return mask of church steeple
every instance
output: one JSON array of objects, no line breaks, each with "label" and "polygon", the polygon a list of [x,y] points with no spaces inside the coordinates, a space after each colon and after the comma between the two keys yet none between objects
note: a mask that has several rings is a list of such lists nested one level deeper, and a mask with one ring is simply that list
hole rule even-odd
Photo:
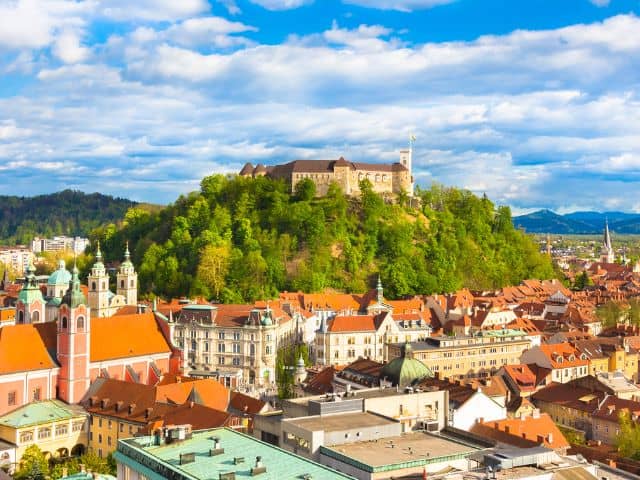
[{"label": "church steeple", "polygon": [[377,302],[380,306],[383,302],[383,298],[384,300],[383,293],[383,288],[380,276],[378,276],[377,287],[376,286],[377,294]]},{"label": "church steeple", "polygon": [[116,295],[122,295],[125,299],[125,304],[128,305],[133,306],[137,305],[137,274],[135,271],[135,267],[131,261],[128,240],[125,245],[124,260],[121,264],[118,272],[116,282],[117,288]]},{"label": "church steeple", "polygon": [[601,251],[601,263],[614,263],[615,259],[614,251],[612,245],[611,237],[608,225],[608,219],[605,219],[605,225],[603,237],[603,243]]},{"label": "church steeple", "polygon": [[88,285],[89,289],[88,296],[88,304],[92,312],[95,317],[104,317],[109,316],[109,276],[105,267],[99,241],[98,240],[95,258],[96,260],[88,277]]}]

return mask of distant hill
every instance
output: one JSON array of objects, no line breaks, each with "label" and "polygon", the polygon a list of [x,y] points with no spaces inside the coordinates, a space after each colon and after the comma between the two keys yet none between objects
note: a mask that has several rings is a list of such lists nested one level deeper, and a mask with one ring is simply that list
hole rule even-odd
[{"label": "distant hill", "polygon": [[55,235],[77,235],[88,236],[91,230],[106,223],[115,222],[122,219],[129,208],[136,206],[136,202],[97,193],[89,194],[71,190],[66,190],[58,193],[29,197],[7,196],[0,196],[0,244],[8,245],[17,244],[28,244],[36,235],[49,237]]},{"label": "distant hill", "polygon": [[517,216],[513,218],[514,226],[525,230],[530,233],[575,234],[597,234],[602,233],[606,219],[608,220],[610,229],[616,233],[627,234],[640,234],[640,214],[617,212],[599,212],[587,211],[575,212],[563,215],[559,215],[550,210],[540,210],[526,215]]}]

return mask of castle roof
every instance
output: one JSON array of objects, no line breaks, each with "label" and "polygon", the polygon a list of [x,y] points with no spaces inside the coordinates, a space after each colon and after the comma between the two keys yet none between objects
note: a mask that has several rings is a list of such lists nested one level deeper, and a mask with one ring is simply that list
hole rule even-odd
[{"label": "castle roof", "polygon": [[407,167],[398,162],[391,164],[352,162],[341,157],[337,160],[331,159],[305,160],[294,160],[285,164],[266,166],[260,164],[254,168],[250,163],[245,164],[239,175],[247,175],[261,173],[271,174],[276,177],[280,176],[289,175],[293,173],[332,173],[335,167],[347,167],[353,170],[359,170],[382,173],[408,171]]}]

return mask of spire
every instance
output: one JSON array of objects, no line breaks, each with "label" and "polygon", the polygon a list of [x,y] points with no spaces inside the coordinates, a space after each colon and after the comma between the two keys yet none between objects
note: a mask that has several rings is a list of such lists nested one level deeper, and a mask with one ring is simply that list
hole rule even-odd
[{"label": "spire", "polygon": [[[97,241],[97,248],[95,256],[96,261],[93,267],[92,275],[97,276],[99,275],[101,270],[104,270],[104,265],[102,261],[103,259],[99,241]],[[74,253],[74,265],[76,260],[75,257],[75,251]]]},{"label": "spire", "polygon": [[127,239],[126,243],[125,252],[124,256],[126,261],[130,260],[129,242]]},{"label": "spire", "polygon": [[[97,243],[96,258],[96,260],[100,262],[102,259],[102,255],[100,247],[100,242],[98,239]],[[74,257],[74,261],[75,263],[75,259]]]},{"label": "spire", "polygon": [[603,246],[607,249],[612,249],[612,245],[608,224],[608,219],[605,219],[605,224],[604,237]]},{"label": "spire", "polygon": [[383,301],[383,288],[381,280],[380,275],[378,275],[377,288],[376,286],[377,294],[377,303],[382,305]]},{"label": "spire", "polygon": [[74,266],[72,270],[72,275],[69,288],[63,298],[62,302],[67,304],[69,307],[74,308],[78,307],[80,305],[86,305],[86,299],[80,287],[79,271],[77,265],[76,257],[74,253]]}]

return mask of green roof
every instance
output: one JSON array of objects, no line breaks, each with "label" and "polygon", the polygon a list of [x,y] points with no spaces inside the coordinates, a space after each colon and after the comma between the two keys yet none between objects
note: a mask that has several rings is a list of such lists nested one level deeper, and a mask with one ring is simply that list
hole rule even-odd
[{"label": "green roof", "polygon": [[25,304],[30,304],[36,300],[43,302],[44,300],[35,276],[35,268],[30,260],[27,270],[27,274],[25,277],[25,284],[18,294],[18,300]]},{"label": "green roof", "polygon": [[382,378],[386,378],[394,384],[402,388],[410,385],[416,381],[425,378],[434,376],[431,370],[421,361],[414,358],[412,348],[408,342],[401,348],[401,356],[394,359],[383,367],[380,376]]},{"label": "green roof", "polygon": [[495,330],[483,330],[478,332],[478,336],[489,337],[501,337],[522,336],[527,334],[524,331],[515,329],[499,329]]},{"label": "green roof", "polygon": [[[151,480],[160,480],[168,477],[187,480],[218,479],[220,474],[234,472],[236,478],[252,478],[251,471],[255,464],[257,455],[261,457],[262,465],[267,469],[257,477],[261,480],[273,480],[302,478],[306,475],[313,479],[331,480],[353,478],[249,436],[227,428],[221,428],[193,432],[192,438],[179,442],[157,446],[153,445],[153,437],[141,437],[133,439],[119,440],[116,460],[143,474]],[[213,437],[219,438],[220,443],[219,447],[225,451],[221,454],[210,456],[210,450],[214,448]],[[193,462],[180,465],[180,454],[195,453]],[[233,464],[236,457],[245,458],[243,463]]]},{"label": "green roof", "polygon": [[15,428],[20,428],[59,421],[67,420],[84,415],[84,411],[78,407],[70,406],[58,400],[46,400],[48,401],[33,402],[6,414],[0,418],[0,425]]},{"label": "green roof", "polygon": [[91,473],[87,472],[83,473],[79,472],[74,474],[63,477],[59,480],[116,480],[116,477],[106,474]]},{"label": "green roof", "polygon": [[86,299],[80,288],[79,272],[76,266],[74,266],[71,283],[69,288],[63,297],[62,302],[66,304],[71,308],[75,308],[81,305],[86,305]]},{"label": "green roof", "polygon": [[66,266],[64,260],[60,260],[58,265],[58,269],[53,272],[49,277],[47,281],[48,285],[67,286],[71,282],[72,276],[70,272],[66,270]]}]

